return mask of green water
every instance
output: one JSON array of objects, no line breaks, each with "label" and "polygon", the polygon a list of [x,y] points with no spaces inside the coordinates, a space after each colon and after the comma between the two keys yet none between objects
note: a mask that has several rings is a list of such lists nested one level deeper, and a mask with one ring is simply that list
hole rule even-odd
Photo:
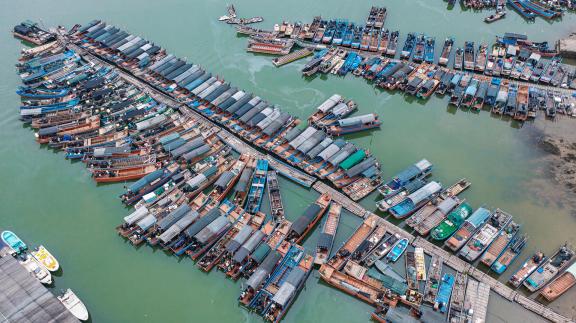
[{"label": "green water", "polygon": [[[64,274],[56,279],[55,291],[72,287],[89,307],[93,322],[188,322],[211,321],[225,322],[260,321],[258,317],[238,307],[236,301],[242,285],[227,280],[219,273],[203,274],[187,259],[178,259],[147,247],[136,249],[116,235],[114,228],[129,211],[116,198],[122,191],[122,184],[96,187],[81,164],[64,161],[63,154],[38,147],[30,131],[18,122],[18,97],[13,93],[19,82],[13,67],[22,45],[7,32],[17,23],[25,19],[41,21],[48,26],[61,24],[67,26],[99,18],[154,41],[176,54],[201,65],[235,84],[279,105],[303,119],[334,92],[356,100],[362,113],[377,112],[383,121],[382,128],[367,135],[350,137],[354,142],[367,147],[382,161],[386,178],[421,158],[427,158],[435,164],[434,178],[447,185],[464,176],[473,182],[471,189],[463,194],[475,207],[485,204],[510,211],[522,223],[531,240],[523,258],[539,246],[548,253],[566,240],[575,241],[576,221],[555,198],[555,185],[543,176],[540,153],[526,141],[532,124],[519,128],[507,122],[491,118],[488,113],[473,114],[448,109],[445,100],[432,98],[426,104],[375,89],[355,77],[302,79],[299,70],[304,63],[300,62],[278,69],[271,64],[270,57],[245,54],[245,39],[237,37],[230,26],[217,22],[216,18],[225,13],[225,1],[101,1],[96,2],[31,0],[24,2],[2,1],[0,13],[0,157],[0,227],[12,229],[31,244],[44,244],[59,258]],[[445,9],[446,2],[438,0],[402,1],[377,2],[388,7],[387,28],[401,30],[402,41],[408,31],[425,31],[440,40],[449,35],[455,36],[459,45],[465,40],[492,41],[494,35],[508,31],[525,32],[537,41],[565,36],[575,24],[575,15],[566,16],[563,21],[551,25],[537,18],[537,23],[529,24],[512,12],[502,21],[487,26],[482,21],[484,15]],[[369,320],[370,307],[321,283],[315,272],[286,317],[286,322],[363,322]],[[327,17],[344,17],[361,22],[373,2],[296,0],[279,2],[244,0],[236,4],[239,16],[265,16],[264,28],[284,19],[308,21],[317,13]],[[317,195],[283,179],[280,183],[289,218],[294,219]],[[489,321],[539,321],[536,317],[524,313],[494,296],[490,301]],[[335,245],[339,246],[360,222],[350,214],[343,219]],[[567,295],[552,305],[565,311],[571,297]],[[361,202],[370,209],[374,209],[375,195]],[[304,244],[313,249],[317,231]]]}]

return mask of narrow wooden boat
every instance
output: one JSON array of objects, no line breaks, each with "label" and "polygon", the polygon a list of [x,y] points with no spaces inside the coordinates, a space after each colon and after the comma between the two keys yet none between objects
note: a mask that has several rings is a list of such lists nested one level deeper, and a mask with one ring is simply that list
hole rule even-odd
[{"label": "narrow wooden boat", "polygon": [[425,281],[427,280],[425,264],[425,257],[423,248],[419,247],[416,247],[414,251],[417,280],[420,281]]},{"label": "narrow wooden boat", "polygon": [[331,205],[322,230],[318,239],[314,261],[315,265],[321,265],[325,263],[329,258],[333,243],[334,239],[336,235],[339,223],[342,206],[334,201]]},{"label": "narrow wooden boat", "polygon": [[520,230],[520,226],[513,221],[511,221],[496,237],[487,249],[483,254],[481,258],[481,262],[486,266],[490,267],[508,246],[516,236]]},{"label": "narrow wooden boat", "polygon": [[31,252],[32,256],[43,266],[48,270],[51,272],[56,272],[60,268],[59,263],[53,255],[42,245],[40,245],[36,250]]},{"label": "narrow wooden boat", "polygon": [[329,194],[322,194],[317,200],[304,211],[303,215],[298,218],[292,225],[287,235],[286,240],[290,241],[294,243],[300,243],[307,235],[321,218],[329,206],[331,202],[332,198]]},{"label": "narrow wooden boat", "polygon": [[517,231],[517,229],[512,229],[518,227],[518,225],[512,221],[512,215],[497,208],[492,214],[485,225],[476,233],[471,238],[461,250],[458,255],[470,262],[475,261],[491,244],[502,231],[505,230]]},{"label": "narrow wooden boat", "polygon": [[257,213],[260,209],[264,193],[266,183],[266,179],[268,168],[268,160],[264,159],[259,159],[256,164],[256,168],[252,177],[252,181],[245,206],[244,207],[247,213],[253,214]]},{"label": "narrow wooden boat", "polygon": [[554,278],[575,260],[574,250],[565,244],[539,268],[530,275],[522,284],[531,292],[536,292]]},{"label": "narrow wooden boat", "polygon": [[89,319],[89,314],[87,309],[84,304],[71,289],[67,289],[65,293],[62,296],[58,296],[58,300],[67,308],[69,312],[75,316],[78,320],[85,321]]},{"label": "narrow wooden boat", "polygon": [[457,272],[455,278],[454,286],[450,300],[450,306],[448,312],[448,318],[449,322],[459,322],[461,317],[461,316],[465,315],[464,310],[466,289],[467,283],[467,279],[468,275],[464,273]]},{"label": "narrow wooden boat", "polygon": [[17,254],[19,254],[23,252],[27,249],[27,245],[14,233],[11,231],[6,231],[8,230],[1,232],[1,238],[3,243],[7,246],[14,252]]},{"label": "narrow wooden boat", "polygon": [[523,264],[512,276],[508,281],[509,284],[516,288],[520,287],[524,280],[529,276],[536,270],[545,262],[547,258],[544,253],[538,251],[533,255],[526,260]]},{"label": "narrow wooden boat", "polygon": [[526,244],[528,237],[525,235],[517,235],[510,243],[508,246],[492,264],[490,268],[498,274],[502,274],[518,256],[524,248]]},{"label": "narrow wooden boat", "polygon": [[474,212],[454,234],[446,241],[444,245],[448,248],[453,251],[457,251],[475,234],[478,229],[484,225],[486,221],[490,218],[491,212],[487,209],[481,207]]},{"label": "narrow wooden boat", "polygon": [[268,171],[267,181],[269,197],[270,207],[270,213],[274,220],[274,221],[278,223],[284,219],[285,213],[281,195],[280,191],[278,178],[276,170]]},{"label": "narrow wooden boat", "polygon": [[439,65],[443,66],[447,66],[450,56],[454,42],[454,38],[446,38],[442,50],[438,63]]},{"label": "narrow wooden boat", "polygon": [[400,238],[399,236],[391,233],[387,237],[385,236],[382,240],[380,244],[367,256],[363,262],[368,268],[377,262],[386,255],[389,254],[388,253]]},{"label": "narrow wooden boat", "polygon": [[403,238],[399,240],[398,240],[394,246],[390,251],[386,257],[387,262],[396,262],[404,252],[406,249],[408,245],[408,239],[404,238]]},{"label": "narrow wooden boat", "polygon": [[419,289],[418,288],[418,283],[416,267],[415,258],[415,253],[411,251],[407,251],[405,254],[405,260],[406,280],[409,288],[413,290]]},{"label": "narrow wooden boat", "polygon": [[541,290],[540,295],[548,301],[553,301],[563,294],[572,287],[576,284],[576,264],[572,264],[566,271],[556,278]]},{"label": "narrow wooden boat", "polygon": [[131,180],[135,180],[143,177],[153,172],[158,169],[157,163],[153,165],[146,165],[129,168],[122,169],[118,170],[108,170],[96,171],[93,173],[94,179],[97,183],[105,183],[122,182]]},{"label": "narrow wooden boat", "polygon": [[365,219],[350,237],[334,255],[328,260],[327,265],[340,271],[348,259],[360,246],[374,230],[377,224],[377,216],[373,215]]},{"label": "narrow wooden boat", "polygon": [[436,299],[442,276],[443,263],[443,259],[433,254],[428,270],[428,279],[425,286],[424,293],[424,301],[431,304],[434,304]]},{"label": "narrow wooden boat", "polygon": [[442,313],[446,313],[448,310],[450,298],[455,281],[455,279],[453,275],[447,273],[443,275],[438,292],[434,305],[434,310],[438,310]]}]

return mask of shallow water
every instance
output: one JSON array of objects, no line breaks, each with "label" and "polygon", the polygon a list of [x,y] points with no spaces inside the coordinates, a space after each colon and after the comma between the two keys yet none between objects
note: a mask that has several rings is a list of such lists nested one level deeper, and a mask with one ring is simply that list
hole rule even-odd
[{"label": "shallow water", "polygon": [[[13,67],[22,45],[6,32],[23,19],[42,21],[46,26],[84,23],[96,18],[108,21],[154,41],[176,54],[198,63],[236,85],[253,92],[304,119],[333,92],[357,101],[360,113],[377,112],[383,121],[381,130],[349,137],[353,141],[370,149],[381,161],[384,175],[388,177],[423,157],[435,163],[434,178],[448,186],[463,176],[472,181],[472,187],[463,194],[475,208],[483,204],[504,209],[513,214],[530,236],[530,242],[521,259],[539,247],[549,254],[565,240],[575,242],[576,222],[569,209],[557,201],[554,190],[563,190],[546,178],[540,152],[528,140],[531,124],[520,127],[491,117],[485,112],[478,114],[448,109],[446,100],[432,97],[426,104],[398,94],[379,91],[357,78],[318,77],[311,80],[304,80],[298,72],[305,62],[298,62],[278,69],[272,66],[269,56],[245,54],[245,38],[237,37],[231,27],[215,20],[225,12],[225,1],[158,1],[146,4],[140,1],[101,1],[97,2],[55,1],[48,6],[45,2],[31,0],[24,3],[3,1],[0,12],[0,76],[0,151],[1,227],[12,229],[32,245],[43,243],[60,259],[64,274],[56,279],[55,292],[68,287],[74,289],[88,306],[94,322],[261,321],[258,317],[238,307],[236,301],[242,285],[224,279],[220,273],[203,274],[187,259],[178,259],[147,247],[135,249],[116,235],[114,228],[129,211],[116,198],[122,191],[122,184],[95,186],[82,164],[65,161],[62,154],[38,147],[30,131],[17,121],[18,99],[13,90],[20,84]],[[566,16],[563,21],[550,24],[538,19],[536,23],[527,23],[511,11],[505,20],[489,25],[481,22],[486,13],[461,12],[459,8],[447,12],[443,1],[391,1],[386,2],[389,12],[386,24],[387,28],[401,30],[401,42],[409,31],[424,31],[437,37],[437,42],[449,35],[455,36],[460,46],[465,40],[492,41],[495,35],[506,31],[525,32],[535,40],[554,40],[567,34],[576,21],[575,15]],[[320,282],[314,273],[287,316],[286,322],[317,321],[365,322],[369,317],[370,307]],[[358,22],[363,21],[373,1],[361,5],[356,2],[340,0],[327,2],[298,0],[274,3],[252,0],[236,4],[239,16],[262,15],[266,20],[262,27],[269,27],[283,19],[308,21],[317,13],[327,17],[345,17]],[[295,219],[317,195],[283,179],[280,183],[289,218]],[[489,321],[516,321],[519,309],[493,296],[490,305]],[[334,246],[339,246],[359,223],[359,219],[349,215],[344,217]],[[552,305],[566,310],[573,291]],[[377,196],[366,197],[362,204],[373,211]],[[304,245],[313,249],[318,231],[314,232]],[[518,260],[502,279],[507,279],[522,260]],[[539,320],[528,314],[524,322]]]}]

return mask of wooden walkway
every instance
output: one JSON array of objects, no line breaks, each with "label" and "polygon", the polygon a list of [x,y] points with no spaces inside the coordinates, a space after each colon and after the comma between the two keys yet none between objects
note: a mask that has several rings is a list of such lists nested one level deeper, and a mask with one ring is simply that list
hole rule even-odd
[{"label": "wooden walkway", "polygon": [[[477,311],[484,311],[485,318],[490,289],[511,302],[515,302],[534,313],[550,321],[563,323],[572,322],[569,318],[557,313],[541,304],[520,294],[503,283],[493,278],[469,264],[455,255],[443,249],[420,237],[415,237],[401,228],[378,216],[381,223],[385,224],[390,231],[398,234],[408,239],[413,246],[423,248],[425,253],[431,256],[437,256],[444,260],[444,264],[460,272],[465,273],[472,277],[479,282],[478,291],[478,302],[483,309],[474,307],[475,313],[474,317],[481,317],[481,313]],[[364,208],[339,192],[322,182],[318,181],[312,187],[320,193],[327,193],[331,194],[334,201],[339,203],[346,209],[352,213],[360,217],[365,218],[373,213],[364,209]]]}]

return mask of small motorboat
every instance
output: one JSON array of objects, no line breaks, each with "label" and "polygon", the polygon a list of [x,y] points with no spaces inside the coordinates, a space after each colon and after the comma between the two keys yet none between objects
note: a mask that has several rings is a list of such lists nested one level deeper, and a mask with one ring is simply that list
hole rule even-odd
[{"label": "small motorboat", "polygon": [[404,252],[406,249],[408,245],[408,240],[405,238],[398,240],[390,252],[386,257],[387,262],[396,262]]},{"label": "small motorboat", "polygon": [[52,283],[52,277],[49,271],[40,264],[35,258],[28,254],[25,254],[24,258],[20,260],[20,262],[24,268],[35,276],[42,284],[49,285]]},{"label": "small motorboat", "polygon": [[485,22],[487,23],[491,23],[495,21],[499,20],[505,17],[506,13],[505,11],[499,11],[501,12],[496,12],[496,13],[489,16],[484,19]]},{"label": "small motorboat", "polygon": [[19,254],[26,250],[27,248],[26,244],[14,233],[11,231],[6,231],[8,230],[1,232],[1,238],[4,243],[5,244],[17,254]]},{"label": "small motorboat", "polygon": [[81,321],[85,321],[88,320],[89,316],[88,310],[84,304],[76,295],[71,289],[67,289],[65,293],[61,296],[58,296],[59,301],[68,309],[68,311]]},{"label": "small motorboat", "polygon": [[222,16],[217,20],[222,21],[226,21],[231,19],[232,18],[226,15],[224,15]]},{"label": "small motorboat", "polygon": [[36,251],[31,252],[32,256],[43,266],[48,270],[51,272],[56,272],[59,268],[59,263],[56,259],[44,246],[40,245],[37,249]]}]

